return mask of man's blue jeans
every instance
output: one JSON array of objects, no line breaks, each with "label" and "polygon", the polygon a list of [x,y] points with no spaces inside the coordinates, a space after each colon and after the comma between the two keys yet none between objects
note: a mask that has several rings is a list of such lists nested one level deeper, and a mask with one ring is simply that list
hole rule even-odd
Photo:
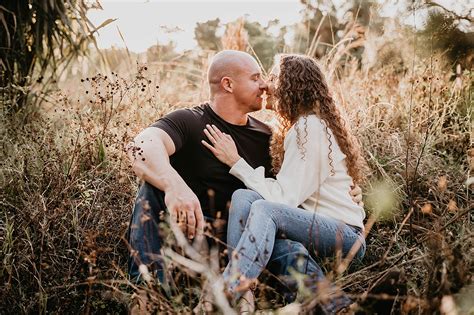
[{"label": "man's blue jeans", "polygon": [[[163,236],[159,224],[165,221],[166,207],[164,200],[164,192],[145,182],[139,189],[133,211],[128,232],[128,240],[130,252],[129,261],[129,277],[140,280],[139,264],[146,264],[150,272],[156,273],[157,277],[161,283],[165,283],[165,272],[160,250],[163,245]],[[308,274],[316,272],[319,268],[307,250],[301,243],[285,239],[277,239],[266,269],[276,276],[289,276],[292,270],[302,273]],[[296,288],[294,283],[288,282],[280,289],[287,302],[294,299]],[[246,221],[246,217],[241,217],[242,220]],[[234,238],[230,241],[235,242]]]},{"label": "man's blue jeans", "polygon": [[[355,243],[359,242],[360,247],[354,260],[361,260],[365,252],[365,241],[360,228],[350,226],[338,220],[312,212],[306,210],[264,200],[259,194],[253,191],[240,189],[233,193],[229,215],[229,222],[227,238],[229,246],[230,261],[224,272],[224,278],[227,282],[232,293],[240,283],[240,274],[249,280],[258,277],[267,264],[276,243],[275,239],[285,237],[304,245],[316,258],[333,257],[340,251],[342,256],[346,256]],[[330,298],[328,303],[322,306],[323,310],[331,314],[349,305],[351,301],[344,295],[339,295],[334,298]],[[324,273],[315,262],[310,268],[315,280],[320,282],[325,280]]]}]

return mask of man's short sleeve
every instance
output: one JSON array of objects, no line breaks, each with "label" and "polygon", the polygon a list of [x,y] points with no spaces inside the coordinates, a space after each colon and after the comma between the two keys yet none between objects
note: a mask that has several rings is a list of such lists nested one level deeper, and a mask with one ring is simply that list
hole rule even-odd
[{"label": "man's short sleeve", "polygon": [[180,150],[187,140],[189,138],[190,132],[189,126],[195,119],[190,109],[182,109],[171,112],[158,120],[154,123],[149,126],[159,128],[165,131],[170,137],[174,143],[176,151]]}]

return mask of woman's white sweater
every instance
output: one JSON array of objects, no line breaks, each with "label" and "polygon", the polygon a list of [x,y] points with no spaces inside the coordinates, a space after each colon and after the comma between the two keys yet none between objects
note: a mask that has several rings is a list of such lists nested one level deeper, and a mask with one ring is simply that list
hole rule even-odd
[{"label": "woman's white sweater", "polygon": [[[275,179],[271,178],[265,178],[265,172],[263,167],[253,168],[242,158],[230,169],[230,173],[238,178],[249,188],[257,192],[266,200],[296,207],[300,206],[305,209],[336,219],[357,227],[364,228],[363,221],[365,217],[364,209],[353,201],[350,195],[352,180],[348,173],[345,160],[346,156],[342,152],[331,130],[327,129],[330,135],[332,164],[331,168],[329,156],[330,149],[328,136],[325,130],[325,123],[313,114],[301,118],[289,130],[284,141],[284,159],[280,170]],[[298,128],[304,153],[304,157],[297,143],[297,129]]]}]

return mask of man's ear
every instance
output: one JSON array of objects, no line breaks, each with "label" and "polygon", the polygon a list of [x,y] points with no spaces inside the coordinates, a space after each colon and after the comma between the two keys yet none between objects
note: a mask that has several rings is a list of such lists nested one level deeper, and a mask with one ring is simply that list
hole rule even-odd
[{"label": "man's ear", "polygon": [[231,78],[229,77],[223,77],[221,80],[221,85],[227,92],[232,93],[233,91],[233,82]]}]

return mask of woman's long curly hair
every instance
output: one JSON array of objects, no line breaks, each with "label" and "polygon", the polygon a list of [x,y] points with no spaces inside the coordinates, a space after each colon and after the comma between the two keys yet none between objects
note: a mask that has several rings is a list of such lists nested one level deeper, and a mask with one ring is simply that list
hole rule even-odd
[{"label": "woman's long curly hair", "polygon": [[[331,95],[323,73],[314,59],[303,55],[282,55],[280,59],[280,73],[276,79],[274,96],[276,101],[276,110],[281,122],[281,129],[275,132],[271,142],[270,148],[273,170],[275,174],[280,170],[283,160],[284,152],[283,143],[288,130],[295,124],[300,117],[310,114],[315,114],[325,122],[327,135],[329,143],[329,155],[331,174],[334,174],[331,137],[328,128],[332,131],[340,148],[346,156],[346,163],[349,174],[355,183],[360,183],[363,177],[362,171],[365,166],[358,143],[350,132],[342,116]],[[306,120],[304,120],[303,133],[298,123],[295,127],[297,135],[297,144],[304,158],[305,152],[304,145],[307,140]]]}]

